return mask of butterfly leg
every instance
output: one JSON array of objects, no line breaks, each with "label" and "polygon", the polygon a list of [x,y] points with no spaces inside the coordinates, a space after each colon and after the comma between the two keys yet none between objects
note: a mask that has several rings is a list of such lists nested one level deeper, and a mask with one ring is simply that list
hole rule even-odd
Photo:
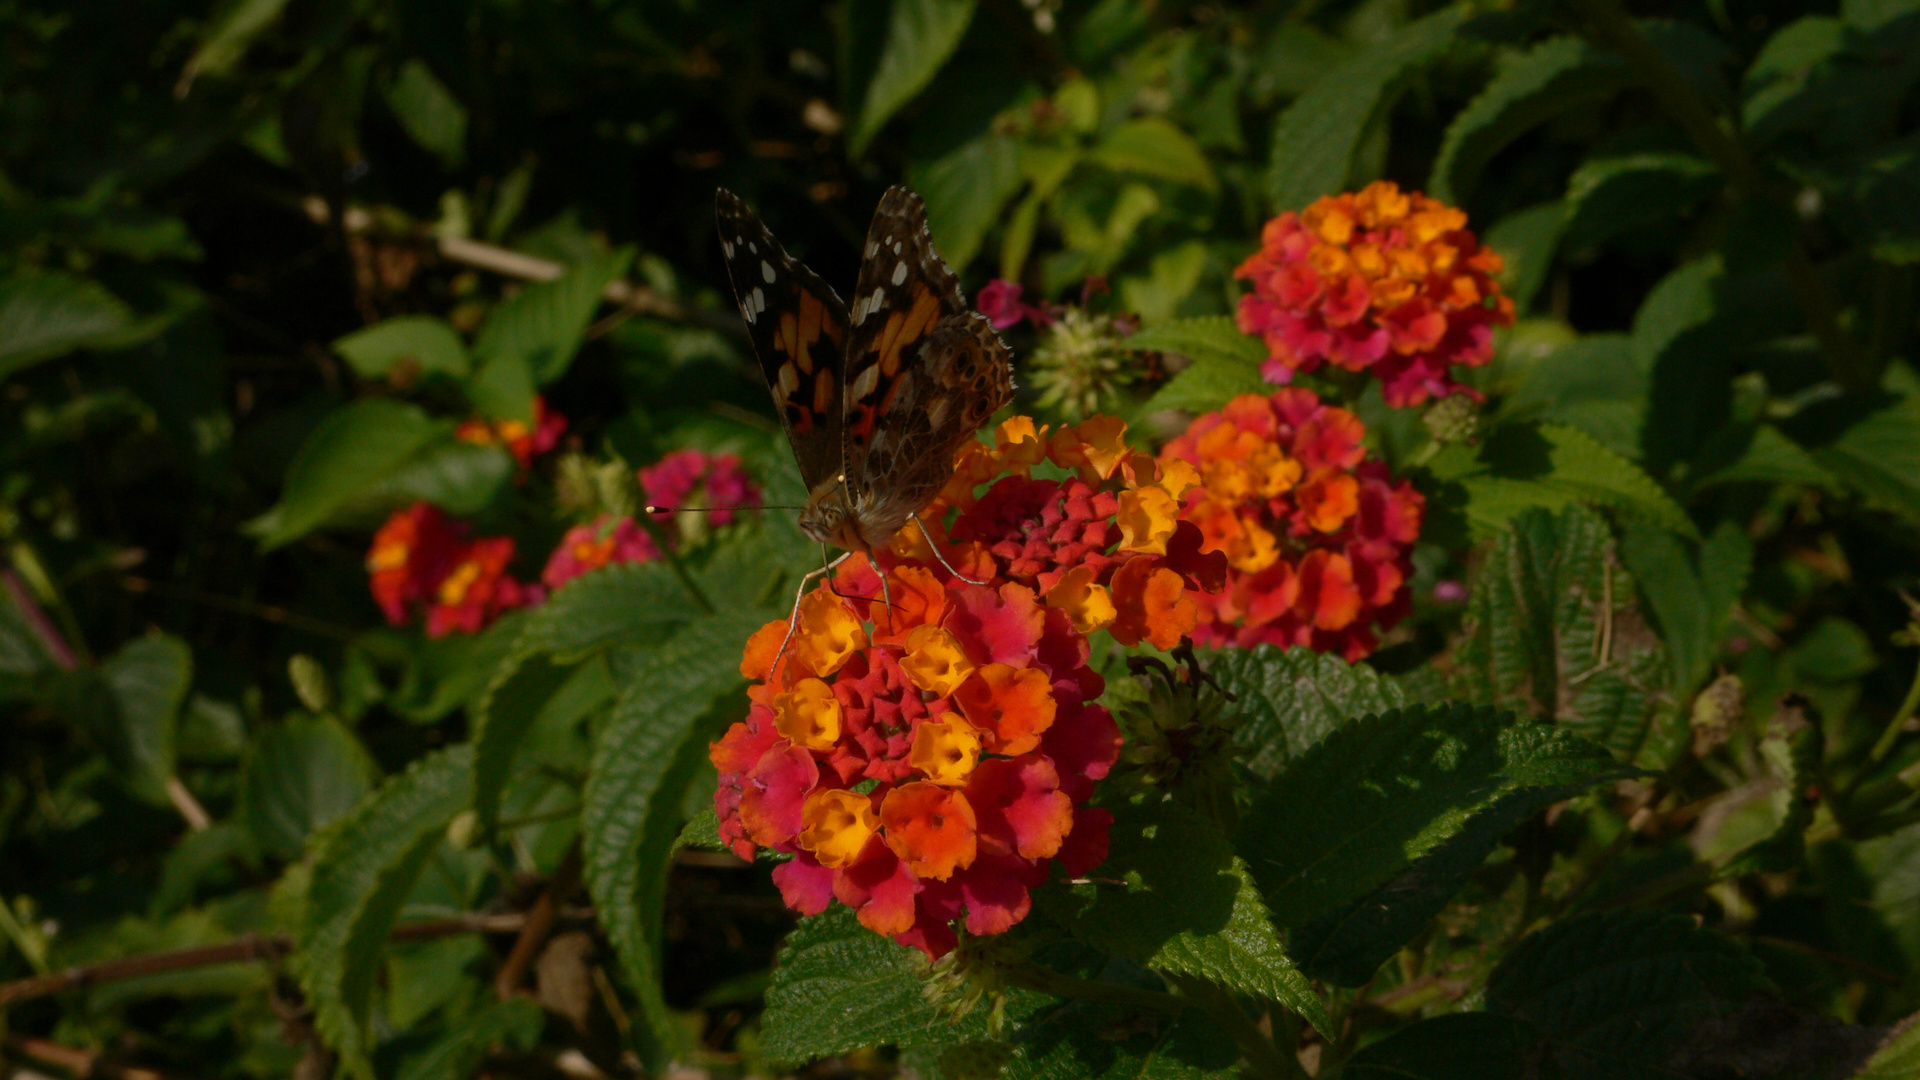
[{"label": "butterfly leg", "polygon": [[[788,629],[776,654],[768,669],[770,679],[778,672],[780,663],[797,630],[799,610],[809,583],[815,579],[829,574],[850,556],[851,552],[846,552],[815,570],[809,572],[803,576],[796,591],[793,605],[788,622]],[[825,555],[823,547],[823,560]]]},{"label": "butterfly leg", "polygon": [[913,514],[912,519],[919,527],[937,561],[956,578],[967,584],[984,585],[988,582],[973,579],[962,574],[945,559],[926,524],[917,514]]}]

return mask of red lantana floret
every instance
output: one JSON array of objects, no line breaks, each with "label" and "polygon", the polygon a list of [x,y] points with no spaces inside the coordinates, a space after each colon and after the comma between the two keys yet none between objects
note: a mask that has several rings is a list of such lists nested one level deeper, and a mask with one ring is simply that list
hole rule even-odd
[{"label": "red lantana floret", "polygon": [[1224,554],[1229,564],[1224,590],[1191,595],[1201,610],[1195,642],[1247,646],[1258,644],[1301,645],[1357,660],[1377,647],[1377,632],[1392,627],[1409,609],[1410,554],[1423,522],[1424,499],[1407,481],[1392,482],[1383,463],[1366,458],[1363,424],[1349,411],[1324,404],[1309,390],[1285,387],[1270,396],[1240,395],[1219,412],[1203,415],[1163,448],[1162,458],[1193,463],[1200,481],[1184,493],[1181,517],[1204,534],[1203,551]]},{"label": "red lantana floret", "polygon": [[533,404],[533,424],[513,419],[503,420],[471,419],[464,422],[456,429],[456,437],[468,442],[483,445],[502,445],[511,453],[522,470],[529,468],[534,458],[553,450],[569,424],[564,416],[548,408],[543,397],[536,395]]},{"label": "red lantana floret", "polygon": [[1237,317],[1241,331],[1263,337],[1271,356],[1262,369],[1267,380],[1285,385],[1296,371],[1311,372],[1325,362],[1350,371],[1369,371],[1380,379],[1389,406],[1411,406],[1468,389],[1451,379],[1452,366],[1482,366],[1492,357],[1492,328],[1512,324],[1515,310],[1494,279],[1503,266],[1499,256],[1478,243],[1463,212],[1417,192],[1404,193],[1392,182],[1378,181],[1357,192],[1322,197],[1297,215],[1289,211],[1266,223],[1260,249],[1236,270],[1236,276],[1253,281],[1254,291],[1241,299]]},{"label": "red lantana floret", "polygon": [[[1110,814],[1087,803],[1120,754],[1121,732],[1099,699],[1105,682],[1089,665],[1089,634],[1103,628],[1128,645],[1146,639],[1169,648],[1194,625],[1197,612],[1188,584],[1224,576],[1226,556],[1202,554],[1199,527],[1178,522],[1179,497],[1193,475],[1127,449],[1119,421],[1100,417],[1053,434],[1018,416],[999,427],[993,446],[974,443],[960,453],[955,480],[921,515],[940,544],[939,559],[912,523],[884,550],[848,557],[832,583],[803,597],[790,633],[788,619],[768,623],[747,643],[741,671],[754,681],[749,714],[710,749],[721,779],[715,798],[722,839],[744,858],[762,846],[794,855],[774,875],[790,908],[813,915],[838,898],[868,927],[938,958],[957,944],[956,922],[975,935],[1004,932],[1024,919],[1052,861],[1078,876],[1105,859]],[[1034,476],[1044,461],[1060,476]]]},{"label": "red lantana floret", "polygon": [[426,503],[416,503],[391,515],[375,535],[367,559],[372,593],[391,625],[403,625],[418,611],[425,611],[427,634],[437,638],[453,632],[476,633],[508,610],[540,602],[546,594],[540,586],[523,584],[506,571],[515,551],[511,537],[489,537],[467,540],[465,524],[449,520],[438,508]]},{"label": "red lantana floret", "polygon": [[[650,504],[675,506],[695,502],[701,507],[700,516],[693,518],[701,526],[731,524],[738,510],[759,505],[760,493],[733,454],[708,454],[698,450],[686,449],[671,452],[655,464],[638,470],[640,484]],[[660,557],[660,549],[651,536],[635,521],[602,516],[591,523],[572,527],[550,556],[541,579],[550,588],[557,588],[578,576],[608,565],[649,562]],[[656,521],[668,522],[675,516],[666,510],[655,514]]]}]

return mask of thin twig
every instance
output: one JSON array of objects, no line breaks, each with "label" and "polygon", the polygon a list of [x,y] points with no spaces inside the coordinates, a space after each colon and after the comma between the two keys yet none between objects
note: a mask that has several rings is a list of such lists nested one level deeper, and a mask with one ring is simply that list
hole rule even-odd
[{"label": "thin twig", "polygon": [[119,580],[123,588],[130,592],[163,595],[217,609],[250,616],[340,641],[351,641],[355,636],[353,631],[276,606],[258,604],[167,582],[131,575],[124,575]]},{"label": "thin twig", "polygon": [[165,1080],[165,1074],[135,1066],[121,1066],[102,1061],[100,1052],[59,1044],[46,1039],[10,1034],[5,1037],[5,1047],[9,1054],[59,1068],[76,1076],[117,1080]]},{"label": "thin twig", "polygon": [[[262,936],[250,934],[234,940],[212,945],[135,955],[0,984],[0,1007],[81,987],[227,963],[272,961],[290,953],[295,945],[287,935]],[[395,927],[388,936],[391,941],[419,940],[468,933],[506,933],[522,931],[528,916],[517,913],[490,915],[473,915],[415,922]],[[589,912],[568,910],[568,919],[591,917]]]},{"label": "thin twig", "polygon": [[580,839],[576,838],[538,898],[526,914],[525,921],[507,957],[498,970],[495,980],[496,994],[504,1000],[517,996],[521,982],[551,934],[557,919],[560,906],[579,885],[582,871],[582,851]]}]

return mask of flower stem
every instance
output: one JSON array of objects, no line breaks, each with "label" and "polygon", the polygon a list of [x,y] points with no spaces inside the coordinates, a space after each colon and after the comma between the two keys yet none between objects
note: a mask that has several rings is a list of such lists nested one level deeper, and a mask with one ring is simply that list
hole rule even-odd
[{"label": "flower stem", "polygon": [[1905,697],[1870,751],[1869,757],[1872,762],[1877,763],[1883,760],[1891,750],[1900,733],[1920,706],[1920,666],[1916,666],[1915,676]]}]

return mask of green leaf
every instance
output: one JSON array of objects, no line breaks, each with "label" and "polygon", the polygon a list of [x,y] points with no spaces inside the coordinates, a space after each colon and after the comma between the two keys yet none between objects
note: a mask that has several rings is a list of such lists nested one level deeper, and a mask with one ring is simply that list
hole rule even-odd
[{"label": "green leaf", "polygon": [[1350,1059],[1341,1074],[1344,1080],[1524,1080],[1531,1075],[1529,1055],[1538,1037],[1531,1025],[1516,1019],[1479,1012],[1465,1012],[1430,1017],[1410,1024],[1379,1041],[1363,1048]]},{"label": "green leaf", "polygon": [[1203,979],[1239,993],[1255,995],[1284,1005],[1308,1019],[1324,1035],[1332,1026],[1323,1003],[1283,947],[1247,869],[1215,826],[1196,814],[1169,803],[1148,806],[1116,805],[1109,857],[1100,866],[1101,882],[1072,886],[1070,891],[1045,890],[1035,898],[1044,911],[1084,942],[1157,971]]},{"label": "green leaf", "polygon": [[1137,315],[1145,326],[1162,325],[1172,318],[1176,309],[1197,287],[1206,268],[1209,253],[1205,242],[1193,240],[1156,253],[1151,257],[1147,274],[1127,277],[1118,282],[1122,308]]},{"label": "green leaf", "polygon": [[477,635],[456,635],[428,640],[407,650],[400,685],[386,703],[397,713],[416,723],[434,723],[459,707],[473,703],[487,689],[496,670],[510,660],[516,648],[523,624],[534,612],[524,610],[510,612]]},{"label": "green leaf", "polygon": [[1920,1015],[1910,1016],[1894,1026],[1894,1032],[1879,1048],[1863,1069],[1852,1076],[1851,1080],[1920,1080]]},{"label": "green leaf", "polygon": [[849,137],[849,156],[859,158],[887,120],[925,88],[957,48],[974,15],[977,0],[893,0],[886,39],[858,116]]},{"label": "green leaf", "polygon": [[534,418],[534,401],[537,389],[531,356],[516,352],[496,352],[488,357],[478,368],[466,384],[467,399],[477,413],[494,420],[516,420],[532,425]]},{"label": "green leaf", "polygon": [[465,345],[451,326],[441,319],[423,316],[407,316],[382,321],[337,339],[331,347],[362,376],[368,378],[386,378],[396,367],[405,366],[423,374],[439,373],[465,378],[470,368],[470,359]]},{"label": "green leaf", "polygon": [[1503,265],[1498,281],[1519,312],[1523,314],[1531,307],[1533,299],[1546,280],[1562,235],[1566,218],[1565,202],[1555,201],[1534,206],[1507,215],[1485,230],[1483,237],[1484,244],[1502,257]]},{"label": "green leaf", "polygon": [[302,925],[298,934],[300,983],[314,1011],[314,1025],[348,1073],[370,1080],[374,1073],[370,1057],[374,1037],[369,1029],[373,991],[385,957],[388,933],[423,866],[441,840],[448,823],[472,802],[472,747],[461,744],[431,753],[385,784],[370,800],[326,835],[313,856]]},{"label": "green leaf", "polygon": [[1020,144],[1008,135],[990,131],[913,172],[913,185],[926,201],[929,230],[942,257],[957,271],[963,271],[979,251],[987,232],[997,223],[1007,202],[1018,192],[1023,181]]},{"label": "green leaf", "polygon": [[[766,996],[761,1050],[775,1067],[795,1066],[814,1059],[875,1045],[917,1046],[950,1044],[985,1038],[988,1034],[987,1009],[979,1007],[956,1019],[930,1001],[923,992],[930,966],[924,954],[863,927],[848,908],[835,904],[824,913],[801,919],[779,953]],[[1012,1015],[1024,1015],[1049,999],[1017,989],[1009,995]]]},{"label": "green leaf", "polygon": [[1498,415],[1502,423],[1529,420],[1552,421],[1580,429],[1617,454],[1630,457],[1638,453],[1646,406],[1647,376],[1633,361],[1630,339],[1620,334],[1585,335],[1561,345],[1532,368],[1515,391],[1502,404]]},{"label": "green leaf", "polygon": [[572,670],[527,646],[535,624],[530,622],[522,633],[519,662],[501,667],[475,713],[473,725],[475,809],[483,835],[491,836],[497,827],[501,797],[513,772],[521,745],[543,711],[572,674]]},{"label": "green leaf", "polygon": [[1643,597],[1654,616],[1672,658],[1670,688],[1678,699],[1686,700],[1710,673],[1721,641],[1752,566],[1753,548],[1743,529],[1730,521],[1723,521],[1695,554],[1678,535],[1638,521],[1626,524],[1621,537],[1620,555],[1640,586]]},{"label": "green leaf", "polygon": [[1650,373],[1666,351],[1688,331],[1707,324],[1715,314],[1714,284],[1723,274],[1720,261],[1716,256],[1686,263],[1663,278],[1648,294],[1635,315],[1632,332],[1633,355],[1642,370]]},{"label": "green leaf", "polygon": [[421,1053],[407,1057],[395,1075],[397,1080],[462,1080],[487,1073],[483,1067],[490,1052],[503,1044],[521,1052],[531,1051],[538,1042],[546,1016],[537,1002],[525,997],[492,1002],[460,1016],[458,1024],[446,1025],[446,1033]]},{"label": "green leaf", "polygon": [[1350,664],[1339,657],[1302,647],[1280,648],[1264,643],[1251,649],[1221,648],[1202,653],[1203,668],[1218,685],[1239,699],[1230,707],[1238,717],[1234,737],[1236,760],[1261,779],[1269,779],[1340,725],[1364,715],[1382,713],[1412,704],[1416,695],[1409,694],[1400,679],[1383,675],[1365,664]]},{"label": "green leaf", "polygon": [[1121,1006],[1088,1002],[1074,1002],[1061,1007],[1020,1032],[1013,1057],[998,1074],[999,1080],[1216,1080],[1237,1075],[1238,1052],[1231,1036],[1208,1013],[1191,1009],[1175,1017],[1135,1013]]},{"label": "green leaf", "polygon": [[738,670],[740,650],[759,622],[736,615],[714,615],[692,623],[657,647],[627,679],[626,688],[597,735],[589,779],[583,794],[584,876],[598,915],[641,1008],[633,1032],[651,1069],[678,1052],[683,1035],[661,995],[661,920],[671,852],[682,823],[682,808],[689,785],[711,768],[706,759],[707,741],[719,736],[741,706],[725,707],[744,685]]},{"label": "green leaf", "polygon": [[1406,25],[1386,40],[1358,52],[1319,78],[1281,114],[1274,134],[1266,194],[1273,210],[1300,210],[1316,198],[1342,189],[1349,182],[1357,150],[1374,122],[1392,100],[1395,88],[1405,77],[1439,58],[1454,41],[1456,31],[1469,12],[1464,6],[1450,6]]},{"label": "green leaf", "polygon": [[222,75],[231,70],[257,38],[277,21],[289,0],[230,0],[208,29],[182,72],[180,88],[187,88],[195,77],[202,74]]},{"label": "green leaf", "polygon": [[1504,55],[1493,80],[1450,124],[1428,180],[1427,193],[1439,200],[1456,206],[1469,198],[1488,162],[1506,146],[1533,127],[1573,108],[1614,95],[1634,80],[1625,62],[1615,55],[1593,49],[1577,37],[1560,37],[1547,40],[1523,53]]},{"label": "green leaf", "polygon": [[580,576],[566,583],[532,614],[525,645],[528,650],[552,653],[561,663],[572,662],[601,649],[620,644],[654,642],[701,614],[701,609],[680,579],[664,561],[612,565]]},{"label": "green leaf", "polygon": [[528,365],[538,386],[549,383],[567,371],[608,283],[624,273],[633,256],[630,248],[611,253],[590,255],[576,263],[556,279],[530,285],[495,309],[481,329],[472,350],[476,364],[481,367],[497,356],[518,357]]},{"label": "green leaf", "polygon": [[1767,423],[1756,423],[1736,429],[1720,465],[1709,465],[1702,475],[1692,481],[1693,490],[1701,491],[1724,484],[1748,483],[1801,485],[1828,491],[1839,490],[1839,480],[1818,464],[1809,452],[1783,434],[1778,427]]},{"label": "green leaf", "polygon": [[1453,706],[1412,707],[1350,722],[1338,728],[1294,762],[1259,793],[1241,823],[1235,846],[1247,861],[1278,924],[1296,929],[1349,905],[1465,829],[1473,817],[1516,793],[1541,789],[1563,792],[1621,774],[1607,752],[1566,732],[1527,723],[1514,728],[1511,716],[1485,707]]},{"label": "green leaf", "polygon": [[[1810,448],[1815,462],[1865,497],[1869,503],[1896,513],[1910,523],[1920,523],[1920,394],[1910,394],[1850,422],[1831,439],[1810,432],[1826,418],[1812,415],[1826,410],[1809,409],[1804,422],[1790,431]],[[1836,416],[1847,407],[1838,404],[1832,411]]]},{"label": "green leaf", "polygon": [[1194,362],[1175,375],[1142,409],[1143,413],[1172,409],[1203,412],[1218,408],[1241,393],[1268,393],[1271,389],[1259,373],[1267,351],[1260,339],[1241,333],[1231,316],[1200,316],[1166,322],[1137,332],[1126,340],[1131,349],[1177,353],[1190,357]]},{"label": "green leaf", "polygon": [[96,727],[94,734],[111,764],[133,791],[152,803],[167,804],[166,788],[174,775],[179,711],[191,684],[193,656],[186,643],[168,634],[153,633],[131,641],[101,663],[99,672],[112,704],[106,729]]},{"label": "green leaf", "polygon": [[1714,165],[1701,157],[1679,153],[1644,153],[1586,161],[1568,180],[1566,238],[1570,251],[1596,248],[1625,232],[1670,224],[1713,195],[1724,183]]},{"label": "green leaf", "polygon": [[329,414],[315,428],[290,464],[279,503],[252,526],[266,548],[279,547],[325,523],[338,510],[381,480],[391,476],[447,428],[415,406],[384,398],[365,398]]},{"label": "green leaf", "polygon": [[1476,574],[1453,670],[1455,690],[1475,702],[1511,708],[1525,716],[1556,723],[1632,759],[1649,734],[1654,687],[1665,682],[1666,653],[1656,637],[1629,632],[1641,622],[1626,575],[1619,570],[1610,528],[1595,510],[1574,503],[1557,515],[1533,509],[1511,521]]},{"label": "green leaf", "polygon": [[0,283],[0,379],[39,361],[108,342],[133,322],[132,312],[125,303],[94,282],[62,273],[16,274]]},{"label": "green leaf", "polygon": [[408,59],[385,91],[385,99],[393,116],[418,145],[437,156],[450,168],[458,166],[464,157],[467,113],[460,103],[424,62],[418,59]]},{"label": "green leaf", "polygon": [[443,434],[396,469],[340,506],[339,516],[377,519],[393,509],[424,500],[456,516],[474,515],[492,505],[517,475],[517,462],[504,446],[477,444]]},{"label": "green leaf", "polygon": [[1492,535],[1521,513],[1532,508],[1554,510],[1577,501],[1592,501],[1633,511],[1662,526],[1695,538],[1698,528],[1666,491],[1631,461],[1610,450],[1583,430],[1564,423],[1509,424],[1496,429],[1475,451],[1453,446],[1433,460],[1434,473],[1459,484],[1465,493],[1467,519],[1478,535]]},{"label": "green leaf", "polygon": [[1556,730],[1536,724],[1502,731],[1503,750],[1512,758],[1532,758],[1509,775],[1515,786],[1472,817],[1460,831],[1363,896],[1295,931],[1290,940],[1294,956],[1309,975],[1340,986],[1360,986],[1374,977],[1379,967],[1421,934],[1484,863],[1498,842],[1534,813],[1604,781],[1632,776],[1635,771],[1617,766],[1603,749]]},{"label": "green leaf", "polygon": [[1164,117],[1148,116],[1125,121],[1103,135],[1089,153],[1089,160],[1118,172],[1132,172],[1194,186],[1211,193],[1218,189],[1218,181],[1204,153],[1189,135]]},{"label": "green leaf", "polygon": [[1495,970],[1486,987],[1487,1012],[1528,1020],[1540,1030],[1547,1058],[1569,1080],[1628,1080],[1672,1077],[1666,1059],[1697,1024],[1770,988],[1757,961],[1732,939],[1698,926],[1684,915],[1623,913],[1575,917],[1549,926],[1523,940]]},{"label": "green leaf", "polygon": [[372,759],[356,737],[334,718],[293,715],[280,723],[267,725],[249,740],[240,778],[240,807],[243,818],[264,852],[282,859],[298,859],[308,837],[349,814],[372,789],[380,774]]}]

